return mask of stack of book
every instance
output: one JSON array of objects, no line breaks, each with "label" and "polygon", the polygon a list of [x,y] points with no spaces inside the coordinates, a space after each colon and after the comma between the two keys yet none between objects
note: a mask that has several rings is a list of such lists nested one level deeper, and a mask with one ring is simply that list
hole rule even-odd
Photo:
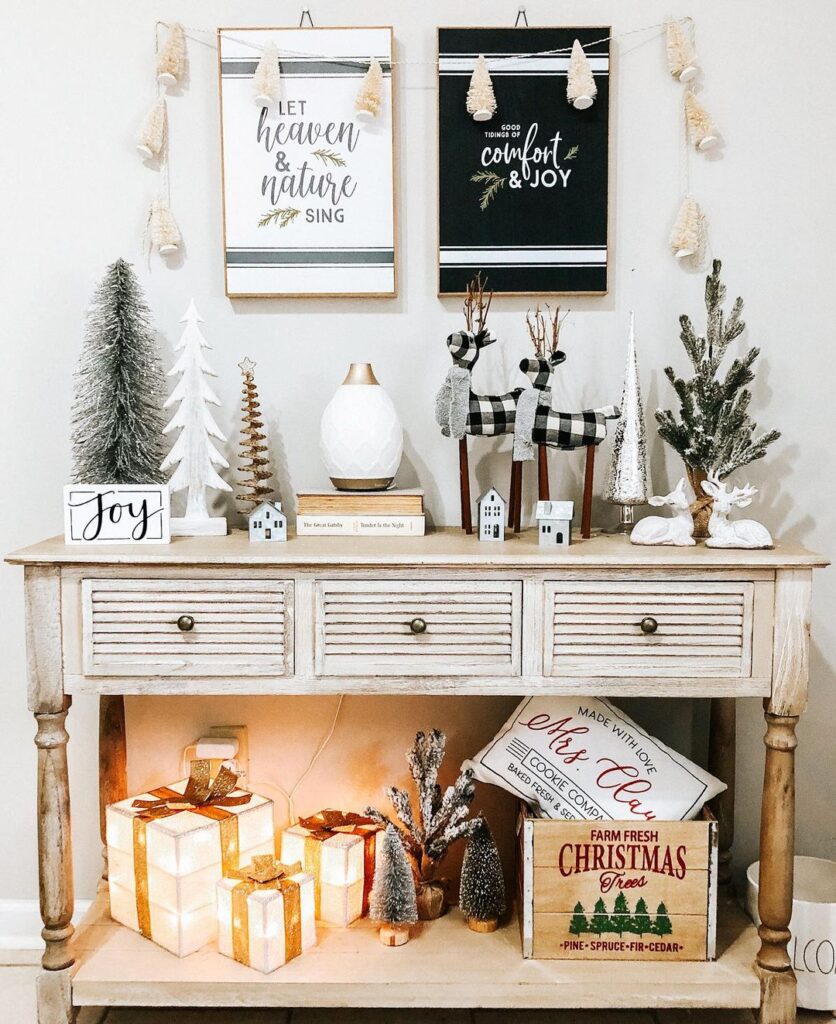
[{"label": "stack of book", "polygon": [[385,491],[351,492],[330,490],[301,492],[297,496],[297,535],[423,536],[425,532],[423,491],[419,489],[393,489]]}]

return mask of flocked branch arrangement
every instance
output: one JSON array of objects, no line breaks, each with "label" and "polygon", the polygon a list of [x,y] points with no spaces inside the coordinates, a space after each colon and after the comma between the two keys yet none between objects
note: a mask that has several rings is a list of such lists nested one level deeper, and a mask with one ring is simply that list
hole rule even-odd
[{"label": "flocked branch arrangement", "polygon": [[717,376],[730,344],[746,329],[742,318],[743,300],[737,297],[727,318],[723,306],[727,290],[721,281],[721,260],[715,260],[711,274],[706,278],[705,297],[707,324],[705,336],[697,335],[687,314],[680,317],[680,338],[695,372],[689,379],[678,377],[671,366],[664,371],[680,401],[679,419],[669,410],[657,410],[656,415],[660,435],[683,459],[687,465],[722,480],[737,469],[763,457],[768,446],[781,436],[776,429],[758,434],[756,425],[748,411],[752,396],[747,386],[755,379],[752,367],[759,353],[758,347],[752,347],[743,358],[735,358],[722,379]]},{"label": "flocked branch arrangement", "polygon": [[407,790],[389,786],[386,792],[395,809],[397,822],[374,808],[366,808],[365,814],[385,826],[393,825],[398,830],[405,849],[412,861],[417,880],[431,880],[449,848],[455,841],[473,834],[480,819],[468,820],[469,809],[475,794],[472,771],[468,769],[461,772],[454,784],[442,791],[438,781],[439,769],[444,758],[446,738],[444,733],[436,729],[428,734],[417,732],[412,749],[407,753],[407,760],[417,793],[417,801],[414,807]]}]

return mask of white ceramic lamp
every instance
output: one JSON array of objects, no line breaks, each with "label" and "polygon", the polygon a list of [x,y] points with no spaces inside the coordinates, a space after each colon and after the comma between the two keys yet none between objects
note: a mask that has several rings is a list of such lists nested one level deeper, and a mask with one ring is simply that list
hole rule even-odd
[{"label": "white ceramic lamp", "polygon": [[334,486],[342,490],[380,490],[388,488],[393,482],[401,460],[403,444],[403,431],[392,401],[375,377],[371,365],[367,363],[352,363],[343,384],[339,387],[322,415],[320,445],[327,472]]}]

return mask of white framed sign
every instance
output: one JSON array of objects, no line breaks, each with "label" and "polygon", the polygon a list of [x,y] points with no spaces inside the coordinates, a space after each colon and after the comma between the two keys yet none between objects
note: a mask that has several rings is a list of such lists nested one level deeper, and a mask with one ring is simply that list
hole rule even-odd
[{"label": "white framed sign", "polygon": [[[392,56],[392,28],[218,28],[226,293],[229,297],[286,296],[391,296],[396,294]],[[252,78],[265,47],[278,49],[280,70],[279,97],[268,107],[255,103]],[[355,100],[373,57],[379,61],[383,74],[381,107],[374,119],[360,121],[355,115]]]},{"label": "white framed sign", "polygon": [[168,485],[65,485],[64,490],[64,526],[65,544],[162,544],[170,542],[170,499]]}]

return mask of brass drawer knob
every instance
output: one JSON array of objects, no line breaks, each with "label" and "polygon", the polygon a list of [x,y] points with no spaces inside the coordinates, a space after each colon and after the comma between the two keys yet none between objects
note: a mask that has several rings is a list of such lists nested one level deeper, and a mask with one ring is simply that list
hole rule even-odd
[{"label": "brass drawer knob", "polygon": [[643,633],[648,635],[656,633],[658,626],[657,620],[651,616],[645,616],[640,623],[640,628]]},{"label": "brass drawer knob", "polygon": [[187,632],[192,631],[196,622],[192,616],[183,614],[177,619],[177,626],[180,631]]},{"label": "brass drawer knob", "polygon": [[417,617],[409,622],[410,629],[412,633],[417,635],[425,633],[427,629],[427,623],[423,618]]}]

